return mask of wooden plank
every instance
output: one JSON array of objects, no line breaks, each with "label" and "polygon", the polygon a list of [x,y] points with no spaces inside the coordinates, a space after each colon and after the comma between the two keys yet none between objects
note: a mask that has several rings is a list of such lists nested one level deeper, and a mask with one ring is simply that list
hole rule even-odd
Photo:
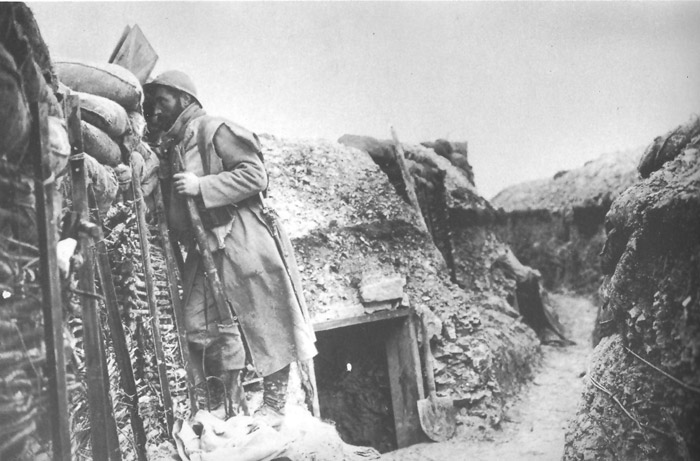
[{"label": "wooden plank", "polygon": [[132,26],[126,25],[108,60],[109,63],[112,63],[116,57],[130,31]]},{"label": "wooden plank", "polygon": [[48,167],[48,108],[46,104],[33,102],[30,106],[33,123],[29,150],[33,156],[40,259],[40,276],[42,291],[42,303],[46,352],[47,391],[49,395],[53,459],[57,461],[69,461],[71,457],[71,450],[63,332],[63,316],[61,291],[56,249],[57,241],[57,223],[55,219],[53,196],[56,192],[55,180]]},{"label": "wooden plank", "polygon": [[[155,284],[148,240],[148,231],[145,213],[145,204],[142,192],[140,178],[137,174],[132,176],[132,183],[134,198],[134,204],[139,232],[139,236],[145,281],[151,320],[153,340],[159,379],[168,432],[170,435],[174,422],[173,403],[170,391],[160,329],[159,311],[156,300]],[[136,170],[135,165],[131,164],[132,171]]]},{"label": "wooden plank", "polygon": [[412,311],[411,309],[396,309],[392,310],[377,311],[373,313],[350,317],[328,320],[314,323],[313,327],[316,332],[323,331],[350,326],[373,322],[406,317],[411,315]]},{"label": "wooden plank", "polygon": [[428,441],[421,428],[417,406],[417,401],[423,397],[424,392],[413,315],[395,322],[396,326],[389,330],[385,343],[391,393],[397,445],[399,449],[416,443]]},{"label": "wooden plank", "polygon": [[[97,460],[121,460],[112,408],[110,400],[108,382],[104,380],[107,373],[102,342],[98,309],[95,295],[93,246],[89,236],[81,231],[79,241],[84,261],[78,273],[80,290],[85,294],[81,296],[83,323],[83,335],[90,416],[92,456]],[[88,221],[87,182],[80,124],[80,109],[79,100],[76,95],[67,95],[69,136],[73,152],[69,161],[71,174],[74,211],[78,214],[80,221]]]},{"label": "wooden plank", "polygon": [[318,389],[315,376],[315,368],[313,359],[303,362],[297,362],[298,371],[305,396],[305,404],[313,416],[321,419],[320,410],[320,406],[318,396]]},{"label": "wooden plank", "polygon": [[118,50],[114,52],[109,62],[122,66],[132,72],[138,79],[142,85],[146,82],[158,59],[158,56],[154,49],[141,30],[138,25],[134,25],[127,33],[125,38],[118,45]]},{"label": "wooden plank", "polygon": [[420,229],[429,235],[430,234],[421,210],[415,190],[415,185],[411,174],[406,163],[403,147],[399,141],[394,126],[390,127],[392,136],[395,146],[397,163],[400,169],[406,189],[407,196],[417,216],[419,222],[417,223]]},{"label": "wooden plank", "polygon": [[97,206],[93,187],[88,186],[88,197],[93,214],[94,221],[98,223],[97,229],[98,237],[95,244],[97,263],[96,267],[102,290],[107,314],[107,319],[111,334],[114,351],[120,374],[120,383],[126,397],[130,415],[130,422],[135,441],[137,458],[140,461],[147,461],[146,445],[147,441],[143,422],[140,416],[138,406],[138,394],[128,347],[119,309],[116,292],[105,241],[102,230],[102,221]]}]

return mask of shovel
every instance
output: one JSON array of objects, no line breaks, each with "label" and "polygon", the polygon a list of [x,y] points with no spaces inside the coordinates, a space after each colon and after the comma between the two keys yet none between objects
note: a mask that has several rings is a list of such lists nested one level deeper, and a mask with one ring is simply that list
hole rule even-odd
[{"label": "shovel", "polygon": [[452,399],[444,397],[437,397],[435,387],[435,383],[433,371],[433,363],[426,323],[421,321],[423,342],[422,347],[426,372],[428,396],[428,398],[418,400],[417,405],[421,427],[426,435],[432,440],[438,442],[443,442],[449,439],[454,435],[456,427],[455,412],[454,404]]}]

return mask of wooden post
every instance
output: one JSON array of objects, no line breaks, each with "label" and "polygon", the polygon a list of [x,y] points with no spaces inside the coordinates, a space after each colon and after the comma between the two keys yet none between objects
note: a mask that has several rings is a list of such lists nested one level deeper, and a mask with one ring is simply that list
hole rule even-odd
[{"label": "wooden post", "polygon": [[128,347],[119,309],[111,268],[102,229],[102,221],[97,206],[93,187],[88,186],[88,197],[93,213],[94,221],[98,223],[97,230],[98,237],[95,241],[95,251],[97,259],[97,271],[104,298],[105,305],[107,312],[107,319],[111,334],[115,357],[120,371],[120,382],[126,396],[130,414],[130,421],[135,441],[138,461],[148,461],[146,447],[147,440],[143,423],[139,413],[137,389]]},{"label": "wooden post", "polygon": [[399,448],[405,447],[420,442],[428,441],[421,428],[417,405],[417,401],[423,397],[424,393],[414,322],[414,315],[410,315],[400,321],[396,321],[397,325],[390,329],[386,341],[386,350],[397,444]]},{"label": "wooden post", "polygon": [[[140,177],[132,174],[132,184],[134,196],[134,206],[136,212],[143,265],[152,329],[153,339],[162,396],[168,433],[172,432],[174,421],[173,404],[169,386],[160,330],[160,319],[156,298],[155,285],[148,238],[148,231],[145,213],[145,204],[142,193]],[[132,172],[135,164],[132,163]]]},{"label": "wooden post", "polygon": [[[79,241],[84,260],[79,272],[79,289],[86,294],[81,295],[83,334],[88,390],[88,400],[90,413],[92,457],[96,460],[121,460],[115,422],[109,396],[109,386],[105,379],[107,372],[97,304],[95,295],[94,272],[94,256],[90,238],[82,231]],[[87,182],[84,159],[80,121],[80,107],[77,95],[69,95],[67,99],[69,111],[68,120],[69,135],[73,151],[70,160],[74,212],[78,213],[79,221],[88,221]]]},{"label": "wooden post", "polygon": [[399,141],[395,130],[392,125],[391,131],[396,151],[396,159],[402,174],[402,176],[406,189],[406,191],[409,202],[413,207],[419,221],[418,225],[421,230],[430,235],[417,198],[413,178],[406,164],[405,159],[404,151]]},{"label": "wooden post", "polygon": [[33,156],[40,258],[40,278],[42,282],[42,303],[46,352],[49,401],[51,410],[50,415],[51,422],[53,459],[67,461],[71,460],[71,451],[63,331],[63,315],[61,299],[61,291],[56,249],[57,241],[57,225],[55,218],[53,199],[56,190],[55,179],[48,166],[48,121],[47,117],[48,109],[45,103],[32,102],[30,106],[33,123],[29,150]]},{"label": "wooden post", "polygon": [[190,360],[189,346],[185,326],[185,318],[184,309],[180,295],[178,286],[181,285],[181,275],[171,240],[166,219],[161,187],[159,182],[154,191],[155,207],[155,211],[158,223],[158,227],[167,270],[168,286],[173,309],[176,329],[178,336],[179,346],[183,365],[186,371],[186,378],[192,414],[196,413],[198,406],[195,393],[195,380],[194,371],[191,367]]}]

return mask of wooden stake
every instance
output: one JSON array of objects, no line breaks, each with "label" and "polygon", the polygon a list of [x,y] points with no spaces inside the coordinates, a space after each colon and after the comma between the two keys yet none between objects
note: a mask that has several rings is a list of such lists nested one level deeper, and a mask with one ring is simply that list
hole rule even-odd
[{"label": "wooden stake", "polygon": [[[167,372],[160,331],[159,311],[157,305],[153,269],[151,262],[150,251],[148,239],[148,230],[146,222],[145,205],[141,188],[141,183],[139,175],[132,175],[132,183],[134,198],[134,206],[136,212],[143,265],[152,328],[153,339],[159,377],[168,433],[172,432],[174,421],[173,404],[168,381]],[[133,172],[135,166],[132,162],[131,168]]]},{"label": "wooden stake", "polygon": [[411,174],[405,161],[405,156],[404,151],[399,141],[394,126],[390,127],[396,151],[396,159],[401,171],[402,176],[406,189],[407,196],[410,204],[414,209],[419,221],[418,225],[421,230],[428,234],[429,232],[418,201],[415,190],[415,185]]},{"label": "wooden stake", "polygon": [[198,406],[195,393],[195,378],[194,371],[190,365],[190,359],[189,346],[185,326],[185,315],[183,306],[178,287],[182,281],[180,272],[171,240],[166,219],[161,187],[159,182],[154,191],[155,207],[155,211],[165,259],[168,282],[168,286],[174,314],[175,323],[183,365],[186,371],[186,381],[192,414],[196,413]]},{"label": "wooden stake", "polygon": [[[93,245],[89,236],[81,231],[79,241],[84,261],[79,272],[79,289],[85,292],[81,297],[83,324],[83,338],[85,354],[91,429],[91,443],[93,459],[100,460],[120,460],[121,458],[115,422],[109,394],[106,365],[97,304],[95,297]],[[69,109],[68,122],[69,135],[73,151],[70,160],[74,212],[79,214],[79,221],[89,222],[87,194],[87,181],[84,160],[80,122],[80,103],[77,95],[68,95],[67,100]]]}]

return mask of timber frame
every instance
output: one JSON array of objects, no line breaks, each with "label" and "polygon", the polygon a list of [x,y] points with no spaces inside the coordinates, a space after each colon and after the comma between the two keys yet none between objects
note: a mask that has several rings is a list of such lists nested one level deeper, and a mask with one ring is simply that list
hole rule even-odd
[{"label": "timber frame", "polygon": [[417,401],[425,397],[416,332],[416,322],[419,321],[413,309],[396,309],[376,312],[357,316],[328,320],[314,323],[314,328],[316,332],[328,331],[357,325],[381,323],[386,332],[384,341],[387,363],[397,447],[401,448],[428,440],[421,429],[417,406]]}]

